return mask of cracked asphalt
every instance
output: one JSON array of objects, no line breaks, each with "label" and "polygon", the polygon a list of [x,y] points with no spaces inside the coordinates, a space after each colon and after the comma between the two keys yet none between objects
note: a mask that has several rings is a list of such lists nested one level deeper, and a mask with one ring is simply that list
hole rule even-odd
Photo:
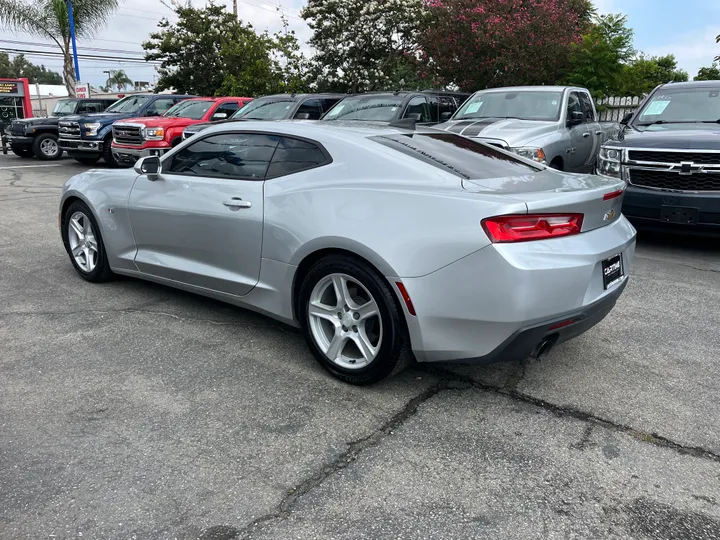
[{"label": "cracked asphalt", "polygon": [[720,539],[720,245],[709,240],[641,235],[630,284],[609,318],[582,337],[557,347],[546,361],[484,366],[420,366],[372,388],[353,388],[329,378],[315,362],[296,331],[253,313],[157,285],[126,278],[98,286],[77,278],[63,249],[57,229],[57,203],[63,181],[86,168],[69,159],[52,164],[0,155],[0,539],[228,540],[233,539],[496,539]]}]

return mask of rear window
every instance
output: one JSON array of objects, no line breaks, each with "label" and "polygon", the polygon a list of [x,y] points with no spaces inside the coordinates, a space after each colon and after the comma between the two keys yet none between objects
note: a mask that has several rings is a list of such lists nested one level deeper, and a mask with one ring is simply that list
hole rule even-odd
[{"label": "rear window", "polygon": [[485,179],[524,175],[540,171],[541,167],[529,164],[512,155],[503,152],[495,148],[452,133],[441,133],[420,132],[416,133],[369,137],[371,140],[466,179]]}]

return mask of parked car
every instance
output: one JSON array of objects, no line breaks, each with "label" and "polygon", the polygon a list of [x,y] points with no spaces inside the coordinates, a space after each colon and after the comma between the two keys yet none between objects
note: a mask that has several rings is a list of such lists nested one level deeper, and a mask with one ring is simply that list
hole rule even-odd
[{"label": "parked car", "polygon": [[629,185],[622,212],[641,228],[676,231],[720,235],[720,81],[705,81],[667,84],[655,88],[634,113],[623,119],[624,129],[618,136],[602,147],[597,171],[603,175],[627,181]]},{"label": "parked car", "polygon": [[388,123],[403,119],[414,119],[418,125],[433,125],[451,117],[470,95],[456,92],[436,91],[428,91],[415,92],[398,91],[394,92],[374,92],[356,95],[344,99],[323,116],[322,121],[350,120]]},{"label": "parked car", "polygon": [[183,95],[157,94],[133,94],[123,98],[106,109],[103,113],[69,116],[62,119],[59,123],[59,133],[60,137],[58,141],[60,148],[78,161],[85,164],[95,164],[101,157],[109,165],[118,167],[119,164],[112,155],[112,123],[120,119],[141,117],[160,116],[180,101],[197,96]]},{"label": "parked car", "polygon": [[503,148],[540,163],[547,164],[558,170],[573,172],[593,172],[601,145],[620,131],[620,124],[612,122],[599,122],[595,106],[588,89],[563,86],[528,86],[499,88],[479,91],[472,95],[447,123],[440,124],[438,128]]},{"label": "parked car", "polygon": [[62,117],[102,112],[118,100],[115,98],[71,98],[58,100],[49,117],[39,117],[14,120],[9,127],[6,133],[6,137],[13,152],[20,157],[29,158],[35,156],[42,160],[53,160],[61,158],[63,153],[58,144],[59,133],[58,124]]},{"label": "parked car", "polygon": [[149,117],[131,118],[113,123],[112,128],[113,137],[112,152],[116,161],[132,165],[140,157],[147,155],[161,155],[181,142],[183,131],[187,126],[204,122],[215,122],[227,119],[253,99],[245,97],[222,97],[218,98],[194,98],[185,100],[172,107],[161,117]]},{"label": "parked car", "polygon": [[[245,121],[249,120],[272,121],[295,119],[302,119],[317,120],[336,103],[346,97],[346,94],[330,93],[323,93],[319,94],[281,94],[266,96],[254,100],[230,117],[227,121]],[[190,137],[212,125],[211,123],[199,123],[184,129],[183,138]]]},{"label": "parked car", "polygon": [[62,240],[76,270],[85,280],[99,282],[121,273],[173,286],[259,311],[302,330],[317,360],[334,375],[353,384],[371,383],[401,370],[414,354],[418,361],[488,362],[545,355],[553,345],[579,335],[604,318],[626,285],[634,252],[636,232],[620,212],[625,184],[621,180],[592,175],[569,175],[458,135],[425,128],[415,131],[358,122],[231,122],[210,127],[163,155],[140,158],[133,171],[92,170],[73,177],[63,187],[59,211]]}]

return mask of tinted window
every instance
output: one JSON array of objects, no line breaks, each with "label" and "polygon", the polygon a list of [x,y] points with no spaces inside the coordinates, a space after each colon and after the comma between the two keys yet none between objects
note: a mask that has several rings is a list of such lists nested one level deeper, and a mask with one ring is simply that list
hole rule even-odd
[{"label": "tinted window", "polygon": [[454,118],[455,120],[464,119],[499,118],[513,118],[535,120],[558,120],[562,101],[562,92],[532,90],[514,91],[486,91],[476,93],[461,106]]},{"label": "tinted window", "polygon": [[151,104],[146,111],[146,116],[162,115],[170,109],[178,100],[170,98],[161,98],[163,99],[158,99]]},{"label": "tinted window", "polygon": [[387,96],[370,94],[363,96],[358,96],[345,98],[328,112],[323,119],[328,121],[337,120],[351,120],[378,121],[389,122],[394,120],[402,106],[404,98],[402,96],[388,95]]},{"label": "tinted window", "polygon": [[435,95],[427,97],[430,104],[430,115],[433,122],[439,122],[443,113],[448,113],[451,115],[457,110],[458,106],[455,99],[453,97],[445,96],[438,96]]},{"label": "tinted window", "polygon": [[418,97],[411,99],[402,118],[409,118],[414,116],[418,122],[430,122],[431,118],[428,104],[425,97]]},{"label": "tinted window", "polygon": [[96,113],[101,112],[105,109],[101,102],[85,102],[81,103],[78,109],[78,114],[92,113]]},{"label": "tinted window", "polygon": [[308,119],[313,120],[319,119],[322,114],[320,100],[316,99],[311,99],[303,102],[298,109],[295,115],[295,119],[300,114],[308,114]]},{"label": "tinted window", "polygon": [[343,98],[324,98],[320,100],[324,112],[329,111],[335,104]]},{"label": "tinted window", "polygon": [[569,96],[568,103],[568,107],[567,116],[568,120],[575,118],[573,113],[579,112],[583,113],[582,106],[580,100],[579,94],[576,92],[572,92]]},{"label": "tinted window", "polygon": [[220,113],[226,114],[226,118],[228,118],[239,109],[238,102],[233,102],[229,101],[221,104],[215,111],[213,115]]},{"label": "tinted window", "polygon": [[235,133],[226,133],[207,137],[188,146],[173,156],[169,167],[162,169],[169,173],[226,178],[263,180],[274,152],[279,140],[278,136],[259,134]]},{"label": "tinted window", "polygon": [[580,95],[581,106],[584,113],[586,122],[593,122],[595,119],[593,108],[590,96],[587,93],[581,92]]},{"label": "tinted window", "polygon": [[401,134],[371,137],[370,139],[405,154],[466,179],[481,179],[498,178],[530,174],[542,169],[523,162],[517,158],[492,147],[455,134],[441,132],[439,133],[425,133]]},{"label": "tinted window", "polygon": [[320,166],[330,162],[329,159],[317,145],[309,142],[291,138],[282,138],[278,145],[267,173],[268,178],[287,175]]}]

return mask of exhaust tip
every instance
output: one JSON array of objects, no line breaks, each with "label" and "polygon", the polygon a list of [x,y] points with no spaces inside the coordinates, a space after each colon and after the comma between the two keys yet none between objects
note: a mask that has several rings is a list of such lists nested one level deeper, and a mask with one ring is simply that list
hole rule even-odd
[{"label": "exhaust tip", "polygon": [[553,347],[556,340],[551,338],[542,341],[538,344],[531,354],[531,358],[539,360],[547,356]]}]

